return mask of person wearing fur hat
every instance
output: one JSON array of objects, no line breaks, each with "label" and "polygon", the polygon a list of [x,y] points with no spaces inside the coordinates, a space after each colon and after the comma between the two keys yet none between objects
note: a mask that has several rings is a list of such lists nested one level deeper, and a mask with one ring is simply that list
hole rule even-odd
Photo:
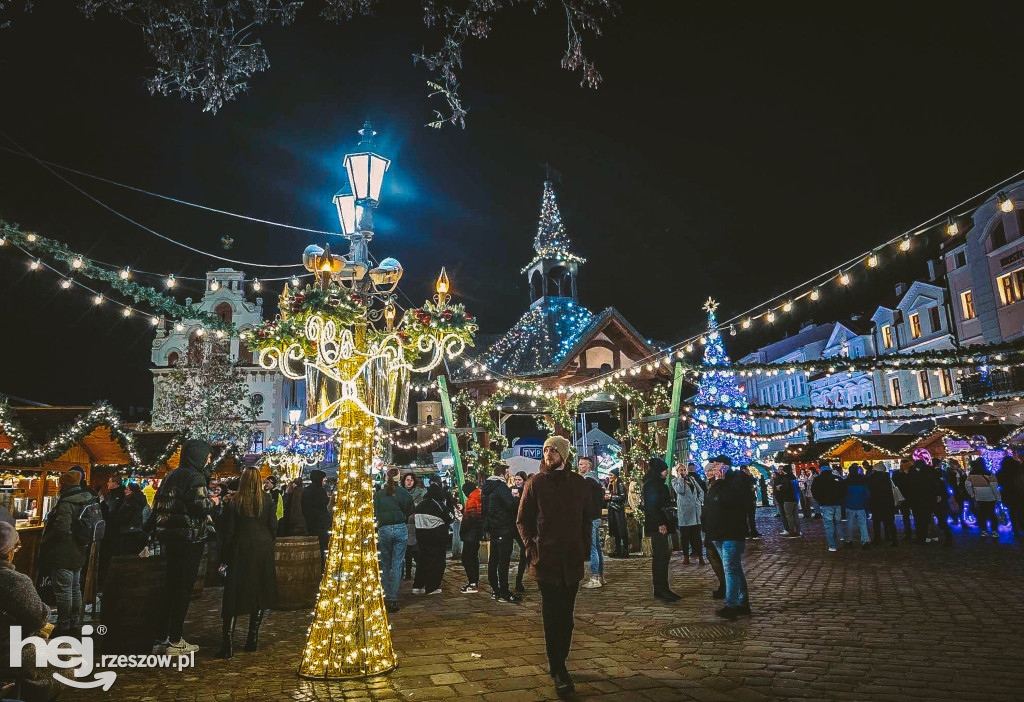
[{"label": "person wearing fur hat", "polygon": [[310,474],[310,484],[303,488],[301,495],[301,509],[305,522],[307,535],[318,536],[321,554],[321,565],[322,571],[326,562],[331,520],[329,509],[329,497],[324,484],[326,473],[321,470],[312,470]]},{"label": "person wearing fur hat", "polygon": [[585,573],[585,564],[589,556],[594,510],[590,487],[586,479],[569,469],[570,444],[566,438],[552,435],[544,443],[540,473],[532,477],[525,485],[518,512],[517,525],[531,561],[531,571],[538,584],[542,599],[542,613],[549,672],[555,683],[555,692],[561,696],[569,694],[575,689],[566,665],[572,639],[575,600]]}]

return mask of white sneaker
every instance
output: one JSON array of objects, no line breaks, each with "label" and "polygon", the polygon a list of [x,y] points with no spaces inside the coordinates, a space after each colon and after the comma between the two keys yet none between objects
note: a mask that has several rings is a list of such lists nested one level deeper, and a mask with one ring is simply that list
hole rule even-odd
[{"label": "white sneaker", "polygon": [[781,531],[780,530],[780,535],[784,536],[788,536],[789,534],[789,532],[785,530]]},{"label": "white sneaker", "polygon": [[829,550],[831,552],[837,552],[838,549],[835,547],[829,547],[828,551]]},{"label": "white sneaker", "polygon": [[439,588],[429,593],[429,595],[433,595],[442,594],[442,589]]},{"label": "white sneaker", "polygon": [[182,638],[175,643],[171,643],[166,646],[165,653],[173,655],[179,655],[186,654],[191,652],[198,651],[199,647],[196,645],[188,643]]},{"label": "white sneaker", "polygon": [[601,585],[606,585],[606,580],[604,576],[603,575],[599,577],[599,578]]},{"label": "white sneaker", "polygon": [[592,576],[589,580],[582,585],[583,588],[588,589],[592,589],[602,587],[602,583],[598,577]]},{"label": "white sneaker", "polygon": [[420,595],[425,594],[425,589],[423,588],[413,588],[412,591],[413,594],[417,594]]}]

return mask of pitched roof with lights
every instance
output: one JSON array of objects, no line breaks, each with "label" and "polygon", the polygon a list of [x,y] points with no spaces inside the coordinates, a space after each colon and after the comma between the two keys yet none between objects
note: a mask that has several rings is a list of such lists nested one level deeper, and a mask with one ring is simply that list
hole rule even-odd
[{"label": "pitched roof with lights", "polygon": [[547,305],[532,307],[477,360],[487,367],[505,376],[516,376],[553,372],[565,358],[569,352],[586,333],[596,318],[589,310],[567,298],[552,298]]}]

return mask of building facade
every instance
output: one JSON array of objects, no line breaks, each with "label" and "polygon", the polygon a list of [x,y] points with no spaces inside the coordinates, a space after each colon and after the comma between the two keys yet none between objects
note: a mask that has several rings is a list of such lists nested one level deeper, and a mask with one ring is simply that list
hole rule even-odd
[{"label": "building facade", "polygon": [[[289,414],[289,410],[305,408],[305,382],[286,379],[277,371],[261,368],[238,338],[234,336],[228,344],[229,357],[244,371],[254,405],[260,406],[257,433],[250,446],[250,453],[260,453],[278,438],[293,429]],[[198,304],[199,310],[217,315],[222,321],[234,324],[240,331],[262,323],[262,297],[251,302],[246,299],[244,273],[227,268],[221,268],[207,273],[204,294]],[[158,325],[151,351],[154,379],[154,413],[160,402],[161,378],[189,354],[190,349],[202,348],[206,342],[204,329],[198,320],[182,320],[179,324],[167,325],[163,322]],[[185,304],[193,304],[189,297]]]}]

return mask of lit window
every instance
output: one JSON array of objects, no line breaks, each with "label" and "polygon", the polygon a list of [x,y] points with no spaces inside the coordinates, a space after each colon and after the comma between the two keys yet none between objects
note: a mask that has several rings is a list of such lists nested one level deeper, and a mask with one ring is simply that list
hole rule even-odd
[{"label": "lit window", "polygon": [[953,389],[952,376],[949,369],[941,369],[939,373],[940,388],[943,396],[953,395]]},{"label": "lit window", "polygon": [[890,393],[893,405],[902,405],[902,398],[900,385],[898,377],[894,376],[894,377],[889,378]]},{"label": "lit window", "polygon": [[911,337],[915,339],[922,337],[922,331],[919,313],[914,313],[909,316],[909,318],[911,333]]},{"label": "lit window", "polygon": [[963,319],[966,320],[974,319],[976,314],[973,302],[973,294],[971,290],[963,291],[960,296],[963,315]]},{"label": "lit window", "polygon": [[920,395],[923,400],[927,400],[931,399],[932,395],[928,373],[928,371],[917,371],[917,377]]},{"label": "lit window", "polygon": [[884,325],[882,328],[883,345],[885,349],[892,349],[893,345],[892,325]]},{"label": "lit window", "polygon": [[1001,301],[1003,305],[1007,305],[1017,301],[1020,297],[1019,290],[1015,284],[1012,274],[1007,274],[997,278],[997,282]]}]

